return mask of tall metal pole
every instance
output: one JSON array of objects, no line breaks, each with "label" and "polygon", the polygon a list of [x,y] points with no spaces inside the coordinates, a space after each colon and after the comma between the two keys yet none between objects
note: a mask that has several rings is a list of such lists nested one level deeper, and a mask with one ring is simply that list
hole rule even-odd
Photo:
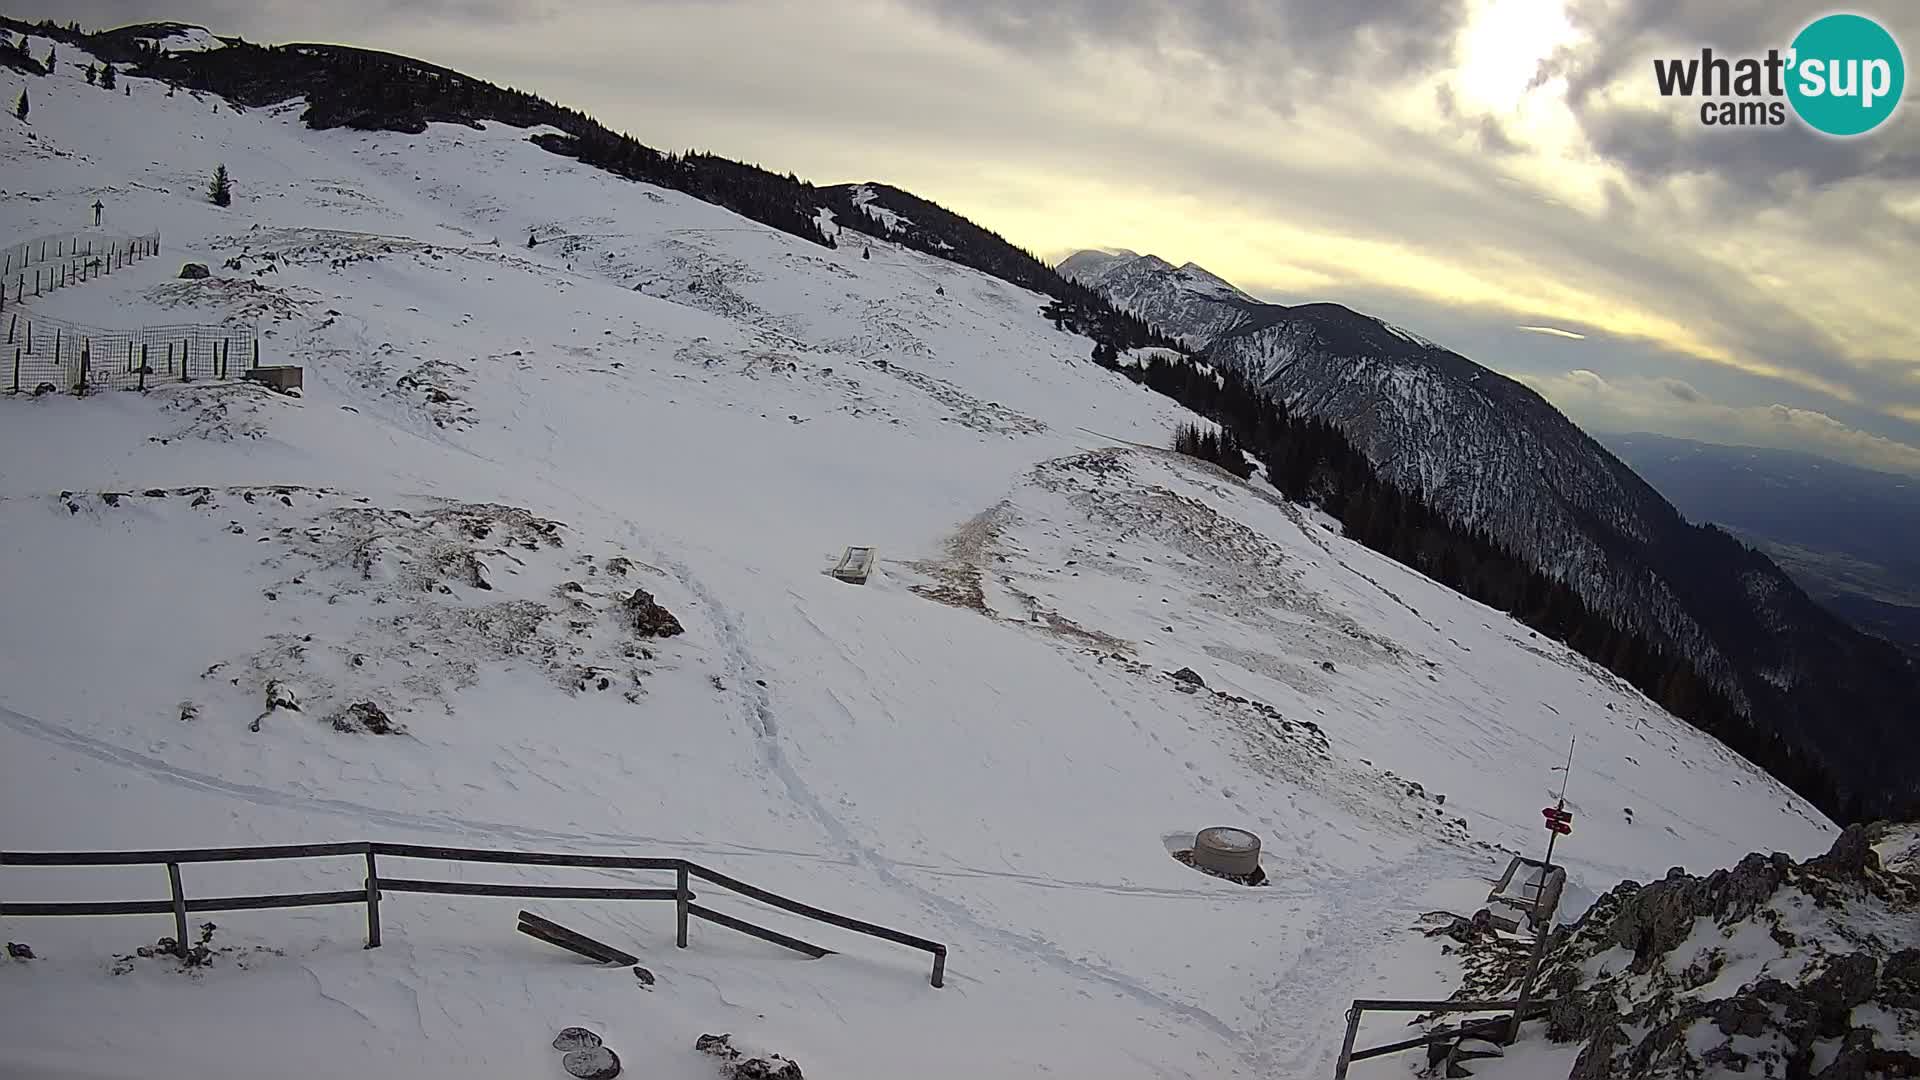
[{"label": "tall metal pole", "polygon": [[[1564,809],[1565,796],[1577,737],[1577,733],[1570,739],[1569,752],[1563,772],[1563,783],[1556,802],[1556,809]],[[1554,847],[1560,834],[1558,829],[1549,830],[1549,842],[1543,862],[1550,867],[1552,863],[1552,856]]]}]

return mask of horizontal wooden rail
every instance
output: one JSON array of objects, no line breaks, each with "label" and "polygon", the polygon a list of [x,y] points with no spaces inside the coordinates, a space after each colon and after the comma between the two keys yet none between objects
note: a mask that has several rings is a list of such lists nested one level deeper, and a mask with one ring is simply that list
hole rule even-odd
[{"label": "horizontal wooden rail", "polygon": [[[1347,1012],[1343,1046],[1335,1064],[1334,1080],[1345,1080],[1352,1063],[1428,1045],[1445,1039],[1482,1036],[1491,1032],[1503,1036],[1517,1027],[1517,1022],[1546,1015],[1550,1002],[1535,1001],[1524,1004],[1518,1000],[1475,1000],[1355,999]],[[1361,1017],[1366,1011],[1435,1013],[1488,1012],[1511,1012],[1511,1016],[1466,1022],[1457,1030],[1425,1034],[1393,1043],[1362,1049],[1355,1048]]]},{"label": "horizontal wooden rail", "polygon": [[1478,1021],[1472,1021],[1462,1024],[1458,1030],[1439,1033],[1429,1033],[1399,1042],[1355,1051],[1347,1058],[1351,1063],[1429,1045],[1436,1041],[1452,1038],[1472,1038],[1490,1034],[1498,1037],[1504,1034],[1510,1021],[1505,1016]]},{"label": "horizontal wooden rail", "polygon": [[[262,895],[258,896],[186,899],[185,910],[201,912],[252,910],[365,903],[365,890]],[[170,914],[174,909],[171,899],[148,901],[24,903],[0,903],[0,915],[10,916],[118,915],[131,914]]]},{"label": "horizontal wooden rail", "polygon": [[268,860],[363,855],[371,847],[366,842],[200,849],[91,852],[16,852],[0,851],[0,866],[97,866]]},{"label": "horizontal wooden rail", "polygon": [[767,929],[701,905],[689,903],[687,907],[688,914],[785,947],[817,959],[832,954],[830,950],[784,934]]},{"label": "horizontal wooden rail", "polygon": [[[399,879],[382,875],[378,879],[378,887],[383,892],[401,892],[530,898],[605,899],[672,901],[678,898],[677,890],[669,888],[630,888],[516,885]],[[355,892],[355,896],[364,901],[364,893]]]},{"label": "horizontal wooden rail", "polygon": [[523,852],[451,847],[441,847],[377,842],[367,846],[377,855],[431,860],[507,864],[659,870],[677,870],[685,860],[674,858],[585,855],[561,853]]},{"label": "horizontal wooden rail", "polygon": [[1511,1010],[1517,1007],[1519,1002],[1511,1000],[1480,1001],[1432,1000],[1369,999],[1355,999],[1351,1007],[1367,1011],[1433,1012],[1470,1012]]},{"label": "horizontal wooden rail", "polygon": [[851,931],[862,933],[933,953],[945,953],[945,945],[875,924],[855,919],[783,897],[752,885],[694,864],[688,864],[690,874],[740,894],[778,908]]},{"label": "horizontal wooden rail", "polygon": [[364,904],[366,899],[364,890],[324,892],[202,899],[189,898],[184,902],[188,912],[232,911],[353,904]]},{"label": "horizontal wooden rail", "polygon": [[152,901],[74,902],[0,902],[0,917],[27,916],[79,916],[157,914],[169,914],[174,910],[170,900]]},{"label": "horizontal wooden rail", "polygon": [[[817,958],[833,951],[694,903],[688,880],[694,876],[744,897],[808,919],[932,953],[931,986],[942,987],[948,950],[944,944],[793,900],[681,858],[530,852],[375,842],[219,848],[88,852],[0,852],[0,867],[53,867],[165,865],[172,898],[154,901],[44,902],[0,903],[0,916],[173,915],[183,940],[186,913],[354,904],[367,907],[367,948],[381,945],[379,903],[385,892],[537,898],[663,901],[676,902],[676,944],[685,948],[687,919],[693,916]],[[187,898],[181,883],[181,864],[335,857],[364,857],[367,872],[361,889],[201,899]],[[378,857],[509,865],[675,871],[675,887],[663,888],[476,883],[397,878],[381,875],[376,861]]]}]

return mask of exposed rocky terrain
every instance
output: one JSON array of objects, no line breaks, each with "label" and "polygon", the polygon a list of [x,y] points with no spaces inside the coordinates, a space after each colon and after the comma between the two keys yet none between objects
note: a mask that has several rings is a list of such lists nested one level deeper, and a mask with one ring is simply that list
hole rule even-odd
[{"label": "exposed rocky terrain", "polygon": [[[1825,1080],[1920,1077],[1920,826],[1850,827],[1827,854],[1798,863],[1785,854],[1751,854],[1734,867],[1695,877],[1678,868],[1651,883],[1624,882],[1603,896],[1579,921],[1556,932],[1543,967],[1539,995],[1552,1002],[1540,1031],[1554,1043],[1579,1046],[1568,1080],[1653,1080],[1740,1075]],[[1517,991],[1526,951],[1492,934],[1468,934],[1466,997],[1503,996]],[[1473,1064],[1483,1077],[1506,1077],[1517,1062]]]}]

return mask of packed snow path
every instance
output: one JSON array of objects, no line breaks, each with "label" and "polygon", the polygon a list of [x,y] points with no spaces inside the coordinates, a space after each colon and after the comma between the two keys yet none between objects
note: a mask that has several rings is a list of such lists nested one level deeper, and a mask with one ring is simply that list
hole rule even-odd
[{"label": "packed snow path", "polygon": [[[1312,1076],[1328,1068],[1349,997],[1451,989],[1437,955],[1409,928],[1424,910],[1472,904],[1510,851],[1536,849],[1538,812],[1572,733],[1580,733],[1570,907],[1625,878],[1725,865],[1751,849],[1824,850],[1832,830],[1798,799],[1567,650],[1348,542],[1321,516],[1155,448],[1189,415],[1088,361],[1089,341],[1053,330],[1035,293],[878,241],[823,249],[680,195],[614,179],[529,145],[524,130],[435,126],[422,136],[302,129],[297,105],[242,112],[126,77],[132,96],[105,95],[67,69],[34,83],[32,125],[0,121],[9,187],[0,234],[52,233],[100,195],[115,220],[158,223],[169,254],[39,302],[49,316],[106,325],[258,319],[264,358],[306,366],[303,399],[238,385],[0,402],[0,609],[0,679],[0,848],[125,848],[370,839],[690,855],[794,897],[951,943],[946,991],[881,942],[822,940],[843,954],[809,963],[750,939],[707,933],[681,953],[655,906],[558,902],[541,910],[638,955],[660,978],[653,992],[514,940],[509,902],[412,896],[383,905],[384,948],[362,952],[351,912],[239,912],[218,921],[219,962],[187,974],[130,954],[168,929],[162,919],[5,921],[41,958],[0,965],[0,1075],[230,1075],[492,1075],[552,1068],[551,1033],[574,1022],[599,1027],[637,1076],[711,1077],[693,1037],[728,1029],[798,1059],[811,1076]],[[1168,848],[1215,823],[1256,830],[1272,885],[1247,889],[1193,873]],[[21,899],[152,897],[159,884],[128,872],[8,870],[0,894]],[[190,871],[234,891],[352,887],[339,865],[289,864]],[[635,639],[614,611],[643,588],[685,625],[680,637]],[[328,722],[354,700],[378,700],[402,730],[379,736]],[[864,587],[824,573],[849,543],[884,556]],[[235,177],[234,206],[207,205],[202,174],[220,160]],[[259,716],[267,679],[299,689],[303,709]],[[208,282],[175,280],[176,262],[228,263]],[[806,937],[780,915],[740,913]]]}]

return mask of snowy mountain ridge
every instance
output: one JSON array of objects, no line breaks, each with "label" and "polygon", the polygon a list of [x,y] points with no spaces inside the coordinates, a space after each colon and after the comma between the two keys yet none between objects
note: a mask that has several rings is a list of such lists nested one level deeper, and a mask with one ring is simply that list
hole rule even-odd
[{"label": "snowy mountain ridge", "polygon": [[[34,919],[0,913],[4,935],[34,955],[0,962],[0,1075],[111,1077],[556,1075],[555,1032],[593,1026],[639,1076],[712,1080],[699,1035],[727,1031],[826,1077],[1077,1075],[1246,1078],[1326,1073],[1350,997],[1454,990],[1459,970],[1411,928],[1425,911],[1471,904],[1512,853],[1539,849],[1539,810],[1576,735],[1578,836],[1561,847],[1575,909],[1622,878],[1725,865],[1758,848],[1817,854],[1836,832],[1808,803],[1576,653],[1349,541],[1324,516],[1159,446],[1191,415],[1087,360],[1086,338],[1055,329],[1042,294],[877,236],[832,246],[542,148],[548,128],[422,122],[419,133],[307,127],[299,100],[251,108],[125,73],[118,95],[89,86],[66,44],[58,71],[34,82],[31,122],[0,117],[9,188],[0,233],[35,237],[74,227],[98,197],[113,228],[162,233],[164,255],[8,308],[8,315],[117,326],[259,319],[263,360],[303,366],[301,397],[235,381],[160,382],[148,391],[0,398],[0,850],[117,849],[368,840],[636,855],[684,854],[783,894],[948,943],[947,989],[892,948],[724,896],[700,901],[837,950],[815,961],[702,924],[682,951],[661,905],[539,899],[534,910],[637,954],[658,982],[589,967],[512,931],[514,899],[390,894],[382,948],[363,949],[357,908],[242,911],[219,916],[203,968],[150,955],[168,917]],[[157,870],[5,868],[0,900],[152,899],[167,888]],[[301,861],[186,867],[190,896],[359,888],[356,865]],[[1220,822],[1258,832],[1270,885],[1253,889],[1195,873],[1171,854]],[[434,867],[454,881],[654,885],[627,873]],[[878,549],[877,574],[859,587],[825,573],[848,544]],[[232,206],[206,201],[211,162],[233,174]]]},{"label": "snowy mountain ridge", "polygon": [[1825,772],[1840,804],[1856,817],[1913,805],[1920,797],[1920,749],[1906,735],[1906,716],[1920,699],[1920,668],[1888,643],[1859,633],[1815,603],[1770,560],[1717,530],[1695,528],[1636,474],[1532,390],[1405,329],[1331,303],[1279,306],[1211,296],[1180,281],[1154,256],[1083,261],[1077,255],[1061,265],[1095,267],[1102,292],[1117,305],[1178,333],[1217,367],[1241,373],[1297,414],[1332,421],[1390,479],[1462,525],[1483,530],[1554,578],[1572,585],[1589,605],[1691,659],[1699,672],[1759,727]]},{"label": "snowy mountain ridge", "polygon": [[1081,251],[1062,261],[1057,268],[1062,275],[1095,289],[1120,306],[1195,349],[1243,324],[1260,302],[1192,262],[1177,268],[1153,255],[1140,256],[1125,250],[1117,252]]}]

